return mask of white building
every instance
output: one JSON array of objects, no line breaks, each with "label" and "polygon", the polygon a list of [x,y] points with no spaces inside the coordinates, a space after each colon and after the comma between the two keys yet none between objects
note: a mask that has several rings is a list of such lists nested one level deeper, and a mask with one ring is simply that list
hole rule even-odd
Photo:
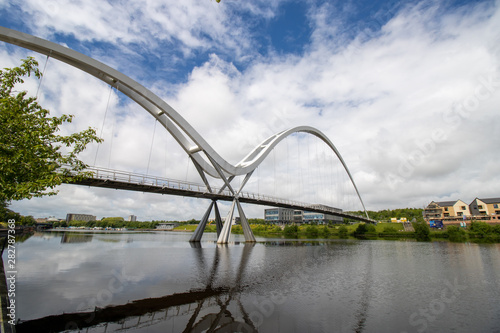
[{"label": "white building", "polygon": [[175,224],[173,223],[159,223],[156,227],[156,229],[161,230],[173,230],[175,228]]}]

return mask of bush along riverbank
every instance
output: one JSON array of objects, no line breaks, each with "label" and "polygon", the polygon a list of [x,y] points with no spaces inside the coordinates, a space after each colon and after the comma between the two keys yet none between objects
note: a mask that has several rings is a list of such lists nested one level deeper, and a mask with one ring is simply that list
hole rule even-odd
[{"label": "bush along riverbank", "polygon": [[[267,237],[302,238],[346,238],[353,237],[359,239],[398,239],[411,238],[420,241],[427,241],[439,239],[455,242],[470,242],[493,243],[500,242],[500,225],[491,225],[484,222],[472,222],[467,229],[456,226],[449,226],[443,230],[434,231],[430,229],[428,224],[424,222],[413,223],[414,231],[404,231],[404,226],[400,223],[379,223],[376,225],[361,223],[350,225],[335,225],[331,226],[323,225],[288,225],[283,228],[279,226],[267,224],[250,225],[255,235]],[[238,225],[232,226],[232,232],[236,234],[243,234],[242,226]]]}]

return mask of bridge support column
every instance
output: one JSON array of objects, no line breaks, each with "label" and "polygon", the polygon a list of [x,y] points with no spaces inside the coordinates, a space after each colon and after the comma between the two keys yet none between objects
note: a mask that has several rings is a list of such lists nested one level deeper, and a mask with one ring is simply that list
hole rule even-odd
[{"label": "bridge support column", "polygon": [[242,226],[246,242],[256,242],[256,240],[251,229],[247,219],[241,206],[238,200],[236,199],[235,199],[239,213]]},{"label": "bridge support column", "polygon": [[247,242],[256,242],[255,238],[247,220],[243,210],[237,198],[236,197],[233,201],[232,205],[224,223],[222,230],[218,238],[217,243],[220,244],[225,244],[229,242],[231,230],[235,207],[237,207],[239,214],[244,234],[245,240]]},{"label": "bridge support column", "polygon": [[200,242],[202,237],[209,217],[213,206],[214,206],[215,201],[213,201],[202,218],[198,226],[192,236],[190,240],[190,242]]},{"label": "bridge support column", "polygon": [[229,241],[229,239],[231,231],[232,223],[234,213],[236,198],[233,202],[229,212],[227,216],[220,234],[217,241],[218,244],[227,244]]},{"label": "bridge support column", "polygon": [[223,228],[223,225],[218,206],[216,201],[214,201],[215,220],[216,222],[217,237],[219,237]]}]

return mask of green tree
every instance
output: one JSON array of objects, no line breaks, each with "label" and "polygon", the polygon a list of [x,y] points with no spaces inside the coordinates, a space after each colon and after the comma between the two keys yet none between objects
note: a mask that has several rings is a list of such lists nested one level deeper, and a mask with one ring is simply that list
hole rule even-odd
[{"label": "green tree", "polygon": [[415,235],[417,240],[422,241],[426,241],[430,240],[430,229],[428,224],[424,221],[420,222],[418,222],[414,223]]},{"label": "green tree", "polygon": [[354,233],[357,234],[365,234],[367,231],[367,225],[364,223],[359,223]]},{"label": "green tree", "polygon": [[356,235],[363,235],[367,233],[376,233],[376,229],[374,225],[372,224],[363,223],[359,223],[354,233]]},{"label": "green tree", "polygon": [[323,237],[327,238],[329,237],[331,233],[330,230],[326,224],[321,230],[321,233]]},{"label": "green tree", "polygon": [[458,242],[465,241],[466,239],[466,231],[457,226],[455,226],[451,225],[453,226],[448,226],[446,227],[446,231],[449,237],[449,240],[453,242]]},{"label": "green tree", "polygon": [[284,229],[283,230],[284,235],[289,236],[296,236],[298,233],[299,229],[297,225],[286,225]]},{"label": "green tree", "polygon": [[17,85],[24,83],[24,78],[33,75],[37,78],[41,79],[41,74],[38,68],[38,64],[34,58],[30,57],[22,61],[21,67],[0,69],[0,175],[0,201],[9,201],[57,194],[54,188],[64,182],[70,182],[75,177],[84,177],[89,175],[83,171],[87,166],[77,158],[78,154],[84,150],[90,142],[101,142],[92,128],[66,136],[58,135],[59,128],[63,123],[72,123],[73,115],[63,115],[59,117],[50,117],[50,112],[39,105],[35,97],[29,97],[26,91],[16,91]]},{"label": "green tree", "polygon": [[500,235],[500,224],[496,224],[498,225],[494,225],[492,229],[492,232],[497,234]]},{"label": "green tree", "polygon": [[317,227],[312,225],[308,226],[307,226],[305,231],[307,235],[313,237],[317,237],[319,233],[319,231]]},{"label": "green tree", "polygon": [[342,238],[347,238],[348,234],[348,229],[345,225],[341,225],[338,230],[339,234],[339,237]]},{"label": "green tree", "polygon": [[20,224],[27,226],[32,226],[36,224],[36,221],[33,216],[22,216],[20,219]]},{"label": "green tree", "polygon": [[485,222],[471,222],[471,224],[469,228],[469,231],[477,236],[482,237],[484,237],[489,234],[493,231],[493,227],[489,224]]}]

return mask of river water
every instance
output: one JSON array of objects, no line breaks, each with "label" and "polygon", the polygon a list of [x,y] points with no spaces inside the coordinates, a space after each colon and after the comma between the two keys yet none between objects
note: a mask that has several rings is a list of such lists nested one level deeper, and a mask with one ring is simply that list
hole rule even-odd
[{"label": "river water", "polygon": [[205,234],[200,244],[188,243],[190,234],[173,232],[133,233],[63,233],[39,233],[16,245],[17,257],[16,315],[20,320],[17,332],[78,331],[78,326],[85,332],[348,332],[500,332],[500,244],[366,240],[293,240],[258,238],[257,244],[245,244],[238,235],[233,235],[233,242],[225,246],[216,245],[216,234]]}]

